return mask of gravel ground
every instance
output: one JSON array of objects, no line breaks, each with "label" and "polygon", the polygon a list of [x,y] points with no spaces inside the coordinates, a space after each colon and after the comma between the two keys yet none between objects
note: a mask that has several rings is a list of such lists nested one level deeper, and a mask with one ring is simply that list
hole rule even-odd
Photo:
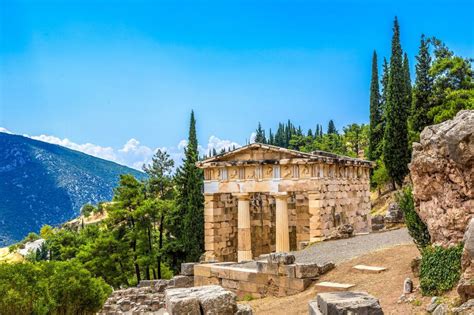
[{"label": "gravel ground", "polygon": [[402,244],[412,244],[412,240],[406,228],[402,228],[395,230],[365,235],[361,235],[350,238],[316,243],[304,249],[304,250],[292,252],[295,256],[296,262],[303,263],[319,263],[332,262],[336,264],[336,265],[346,260],[380,249]]}]

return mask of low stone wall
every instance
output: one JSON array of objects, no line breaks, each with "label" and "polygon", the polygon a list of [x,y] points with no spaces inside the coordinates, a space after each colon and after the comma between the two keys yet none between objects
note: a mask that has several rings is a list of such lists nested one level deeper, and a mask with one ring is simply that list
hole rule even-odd
[{"label": "low stone wall", "polygon": [[294,263],[295,259],[293,255],[283,253],[269,254],[265,260],[255,261],[237,264],[238,263],[213,263],[199,264],[194,266],[194,282],[195,286],[199,286],[217,284],[236,293],[238,298],[243,298],[250,295],[254,298],[260,298],[268,295],[277,296],[283,296],[292,295],[303,291],[321,275],[334,268],[334,263],[328,263],[324,265]]}]

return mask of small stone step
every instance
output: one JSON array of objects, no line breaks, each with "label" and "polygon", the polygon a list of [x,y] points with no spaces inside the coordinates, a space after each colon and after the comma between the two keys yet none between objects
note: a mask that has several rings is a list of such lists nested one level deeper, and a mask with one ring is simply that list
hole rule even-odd
[{"label": "small stone step", "polygon": [[320,282],[315,284],[316,287],[318,292],[327,292],[342,291],[346,291],[355,286],[354,284],[348,284],[332,282]]},{"label": "small stone step", "polygon": [[380,273],[388,269],[385,267],[372,266],[364,265],[357,265],[352,268],[354,269],[361,272],[370,273]]}]

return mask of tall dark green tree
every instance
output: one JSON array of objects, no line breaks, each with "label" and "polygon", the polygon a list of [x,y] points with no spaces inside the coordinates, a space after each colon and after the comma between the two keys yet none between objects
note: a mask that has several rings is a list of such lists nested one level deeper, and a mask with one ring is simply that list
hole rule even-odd
[{"label": "tall dark green tree", "polygon": [[192,110],[190,120],[188,144],[185,150],[185,157],[182,164],[177,171],[176,178],[177,197],[176,201],[179,217],[176,223],[180,226],[177,235],[184,251],[184,260],[189,261],[197,261],[204,250],[204,201],[202,192],[203,182],[203,175],[202,170],[195,165],[198,160],[198,144],[196,132],[196,121]]},{"label": "tall dark green tree", "polygon": [[410,74],[408,57],[406,53],[404,55],[403,65],[404,73],[405,79],[404,77],[405,89],[405,116],[407,120],[407,124],[408,122],[409,116],[411,108],[412,100],[412,92],[411,79]]},{"label": "tall dark green tree", "polygon": [[401,185],[408,172],[409,153],[408,144],[407,111],[407,93],[406,72],[404,69],[402,48],[400,42],[400,34],[398,21],[396,17],[394,21],[392,44],[392,51],[390,61],[390,68],[388,84],[386,111],[386,123],[384,136],[383,159],[389,175],[394,183]]},{"label": "tall dark green tree", "polygon": [[336,129],[334,121],[331,119],[328,124],[327,134],[337,134],[337,129]]},{"label": "tall dark green tree", "polygon": [[378,72],[377,57],[376,51],[374,51],[372,61],[372,73],[370,89],[370,117],[369,146],[368,159],[375,161],[380,158],[381,154],[381,143],[383,140],[383,131],[382,116],[383,114],[381,106],[379,86]]},{"label": "tall dark green tree", "polygon": [[260,143],[264,144],[268,141],[266,141],[265,132],[262,128],[260,122],[259,122],[256,130],[256,134],[255,141],[256,143]]},{"label": "tall dark green tree", "polygon": [[429,39],[428,41],[423,34],[420,41],[419,53],[416,57],[417,62],[416,65],[416,77],[413,92],[413,100],[411,110],[411,116],[410,121],[412,130],[418,133],[422,131],[424,127],[429,126],[432,122],[428,116],[428,113],[431,108],[431,99],[430,101],[433,85],[433,79],[430,74],[431,58],[429,51]]}]

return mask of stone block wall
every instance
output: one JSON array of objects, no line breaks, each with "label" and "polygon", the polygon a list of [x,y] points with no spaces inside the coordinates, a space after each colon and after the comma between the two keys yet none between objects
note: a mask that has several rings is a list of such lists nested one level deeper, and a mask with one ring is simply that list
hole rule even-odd
[{"label": "stone block wall", "polygon": [[237,261],[237,199],[230,194],[216,194],[205,196],[205,240],[206,260],[230,261]]},{"label": "stone block wall", "polygon": [[250,195],[250,205],[251,227],[251,242],[252,256],[256,257],[262,254],[266,254],[275,251],[275,235],[276,231],[275,224],[275,200],[267,193],[256,193]]}]

